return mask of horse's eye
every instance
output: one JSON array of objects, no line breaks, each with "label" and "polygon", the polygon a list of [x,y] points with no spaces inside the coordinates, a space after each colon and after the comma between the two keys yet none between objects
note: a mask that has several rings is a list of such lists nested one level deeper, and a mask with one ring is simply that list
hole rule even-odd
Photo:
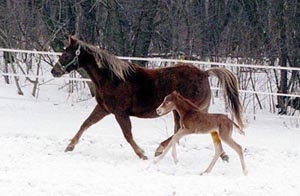
[{"label": "horse's eye", "polygon": [[167,100],[166,105],[169,105],[171,103],[168,101]]}]

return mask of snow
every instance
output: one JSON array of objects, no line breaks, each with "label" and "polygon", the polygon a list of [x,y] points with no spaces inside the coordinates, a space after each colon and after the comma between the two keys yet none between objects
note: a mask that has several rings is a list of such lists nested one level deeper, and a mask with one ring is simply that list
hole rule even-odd
[{"label": "snow", "polygon": [[[88,99],[84,101],[75,101],[68,93],[58,89],[57,85],[41,85],[38,99],[31,97],[30,92],[31,88],[24,86],[25,96],[17,95],[14,85],[6,85],[0,80],[0,173],[0,195],[11,196],[29,195],[34,196],[52,195],[73,196],[87,195],[92,196],[110,195],[120,196],[135,195],[178,196],[199,195],[212,196],[217,195],[240,196],[261,195],[265,196],[300,195],[300,130],[287,119],[274,115],[263,118],[266,112],[262,111],[259,119],[255,120],[246,116],[247,124],[245,130],[246,136],[242,136],[235,132],[233,138],[245,148],[245,159],[249,172],[248,176],[243,176],[241,167],[237,154],[224,143],[223,147],[230,158],[230,163],[225,163],[219,160],[211,173],[203,176],[198,175],[209,165],[214,153],[213,145],[209,135],[191,135],[182,139],[178,148],[179,164],[174,164],[170,152],[157,165],[153,164],[155,150],[159,143],[172,134],[173,127],[172,116],[168,115],[161,118],[151,119],[144,119],[132,118],[133,135],[139,146],[144,149],[149,160],[145,161],[139,159],[124,138],[112,114],[86,131],[73,152],[64,153],[64,149],[95,105],[94,99]],[[211,112],[217,111],[225,106],[220,101],[220,105],[216,104],[212,105]]]}]

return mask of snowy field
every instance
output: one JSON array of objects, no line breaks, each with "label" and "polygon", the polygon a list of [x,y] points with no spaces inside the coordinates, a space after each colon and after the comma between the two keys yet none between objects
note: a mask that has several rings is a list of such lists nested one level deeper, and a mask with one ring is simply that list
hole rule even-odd
[{"label": "snowy field", "polygon": [[[149,160],[145,161],[139,159],[125,140],[113,116],[108,116],[85,133],[73,152],[64,153],[64,149],[95,105],[94,99],[78,102],[73,101],[53,85],[51,91],[41,91],[38,100],[30,96],[30,89],[24,89],[25,96],[17,96],[14,85],[6,85],[1,80],[0,85],[0,177],[0,196],[45,196],[100,196],[110,195],[117,196],[142,195],[157,196],[219,196],[223,195],[232,196],[298,196],[300,192],[300,129],[295,126],[295,122],[268,114],[265,119],[262,114],[257,121],[247,117],[246,137],[242,136],[235,132],[233,137],[245,148],[245,158],[249,173],[247,177],[243,176],[237,154],[231,149],[224,145],[224,149],[230,157],[230,163],[225,163],[219,160],[211,174],[202,176],[198,175],[208,166],[214,153],[213,145],[209,135],[196,135],[188,136],[181,140],[178,150],[179,164],[174,164],[170,153],[155,166],[153,154],[158,144],[172,133],[173,128],[172,117],[168,116],[151,120],[132,118],[133,128],[133,134],[137,143],[144,149]],[[212,113],[217,109],[225,106],[212,105],[211,109]]]}]

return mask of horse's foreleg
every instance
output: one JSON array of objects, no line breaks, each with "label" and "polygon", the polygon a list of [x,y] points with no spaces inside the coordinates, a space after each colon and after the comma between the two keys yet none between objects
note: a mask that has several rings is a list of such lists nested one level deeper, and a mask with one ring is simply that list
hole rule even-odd
[{"label": "horse's foreleg", "polygon": [[222,160],[227,162],[229,161],[229,157],[228,156],[224,151],[219,137],[217,132],[213,132],[211,133],[211,137],[212,137],[215,148],[216,151],[217,149],[222,152],[221,153],[219,156],[220,156]]},{"label": "horse's foreleg", "polygon": [[121,128],[124,136],[129,144],[130,144],[135,152],[139,157],[140,158],[144,160],[145,160],[149,159],[144,155],[144,151],[136,144],[133,138],[131,128],[132,130],[131,123],[130,119],[128,115],[115,115],[115,117]]},{"label": "horse's foreleg", "polygon": [[97,104],[93,111],[92,112],[89,116],[84,122],[81,126],[79,130],[76,134],[71,140],[71,141],[65,150],[65,152],[74,150],[75,146],[78,142],[84,131],[88,129],[91,126],[99,121],[108,114],[102,107]]},{"label": "horse's foreleg", "polygon": [[[155,152],[155,156],[157,156],[161,155],[164,150],[169,143],[172,138],[172,136],[162,142],[160,144],[158,147]],[[174,121],[174,134],[177,133],[180,127],[180,122],[179,124],[180,118],[179,114],[175,111],[173,111]]]}]

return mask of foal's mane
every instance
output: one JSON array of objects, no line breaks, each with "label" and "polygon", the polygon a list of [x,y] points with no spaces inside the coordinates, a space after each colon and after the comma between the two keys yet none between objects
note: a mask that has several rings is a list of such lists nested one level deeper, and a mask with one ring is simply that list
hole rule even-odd
[{"label": "foal's mane", "polygon": [[133,72],[135,72],[135,68],[134,64],[118,59],[115,55],[111,54],[105,50],[104,50],[73,37],[72,38],[76,40],[79,45],[87,52],[93,56],[98,67],[100,68],[104,68],[108,69],[116,76],[120,79],[124,81],[125,81],[127,76],[131,74]]},{"label": "foal's mane", "polygon": [[179,93],[178,92],[175,94],[177,98],[178,98],[187,104],[192,110],[198,111],[202,110],[200,108],[188,99],[184,97]]}]

